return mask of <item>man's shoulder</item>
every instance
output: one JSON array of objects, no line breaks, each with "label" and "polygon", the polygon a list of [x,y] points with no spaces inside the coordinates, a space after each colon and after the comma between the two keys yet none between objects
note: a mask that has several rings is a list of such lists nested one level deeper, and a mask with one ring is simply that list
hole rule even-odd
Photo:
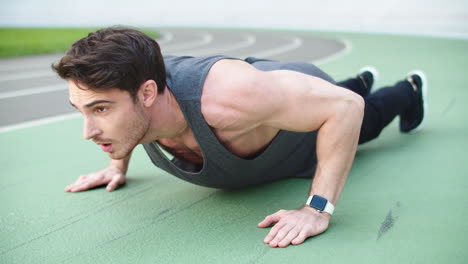
[{"label": "man's shoulder", "polygon": [[205,80],[201,98],[202,112],[208,124],[216,128],[223,128],[240,125],[244,126],[255,119],[255,103],[265,97],[267,91],[262,91],[260,87],[256,87],[255,83],[258,81],[258,74],[262,74],[249,64],[240,60],[224,59],[216,62],[211,68]]},{"label": "man's shoulder", "polygon": [[209,96],[216,95],[217,97],[239,95],[246,93],[251,94],[255,92],[255,89],[252,89],[258,79],[258,75],[262,73],[256,69],[245,61],[233,59],[221,59],[212,65],[212,66],[208,72],[203,87],[203,93]]}]

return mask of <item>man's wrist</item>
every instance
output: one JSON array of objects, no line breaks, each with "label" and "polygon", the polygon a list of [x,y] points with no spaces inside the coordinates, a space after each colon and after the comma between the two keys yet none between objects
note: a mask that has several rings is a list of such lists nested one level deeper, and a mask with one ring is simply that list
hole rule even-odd
[{"label": "man's wrist", "polygon": [[113,168],[118,170],[125,175],[126,174],[128,169],[129,163],[131,156],[131,152],[128,156],[122,159],[118,160],[114,160],[112,159],[109,165],[109,167]]},{"label": "man's wrist", "polygon": [[318,195],[314,194],[316,195],[311,195],[306,202],[306,205],[319,212],[324,212],[330,214],[328,215],[332,215],[334,211],[334,206],[329,200],[322,196]]},{"label": "man's wrist", "polygon": [[311,213],[319,215],[324,217],[328,219],[329,220],[331,219],[331,215],[328,213],[324,212],[320,212],[313,208],[305,204],[304,204],[302,208],[302,209]]},{"label": "man's wrist", "polygon": [[118,172],[124,175],[125,177],[127,170],[128,166],[123,165],[125,164],[112,163],[111,161],[111,164],[109,164],[108,168]]}]

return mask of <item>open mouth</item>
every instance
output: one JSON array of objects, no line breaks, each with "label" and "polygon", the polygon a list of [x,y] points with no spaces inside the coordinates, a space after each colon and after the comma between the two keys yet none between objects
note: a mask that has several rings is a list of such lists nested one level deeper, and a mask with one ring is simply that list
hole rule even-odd
[{"label": "open mouth", "polygon": [[109,144],[101,144],[101,146],[102,150],[106,152],[110,152],[112,149],[112,144],[108,143]]}]

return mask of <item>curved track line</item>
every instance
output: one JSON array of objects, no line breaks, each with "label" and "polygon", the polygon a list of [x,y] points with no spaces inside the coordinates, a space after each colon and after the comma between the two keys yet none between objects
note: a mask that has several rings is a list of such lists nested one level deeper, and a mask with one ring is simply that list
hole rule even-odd
[{"label": "curved track line", "polygon": [[39,87],[19,90],[10,92],[6,92],[0,93],[0,100],[3,99],[12,98],[16,97],[27,96],[35,94],[45,93],[57,91],[62,90],[66,90],[68,89],[66,85],[62,84],[59,84],[55,85],[45,86]]},{"label": "curved track line", "polygon": [[212,42],[213,40],[213,35],[209,33],[203,33],[201,34],[202,38],[201,40],[197,40],[190,43],[184,43],[177,45],[177,44],[166,48],[167,50],[171,50],[168,52],[174,52],[182,50],[185,50],[198,47],[200,46],[204,46]]},{"label": "curved track line", "polygon": [[243,48],[251,46],[255,44],[256,42],[256,37],[252,35],[246,35],[244,40],[238,43],[235,43],[230,45],[219,47],[200,49],[195,50],[192,52],[190,52],[191,56],[197,56],[211,54],[218,54],[222,52],[225,52]]},{"label": "curved track line", "polygon": [[340,51],[333,54],[317,60],[308,61],[311,63],[318,65],[330,62],[337,59],[338,58],[344,56],[348,54],[352,51],[352,44],[349,40],[345,39],[338,39],[338,41],[340,41],[344,44],[345,48]]},{"label": "curved track line", "polygon": [[295,37],[297,38],[293,38],[292,42],[287,44],[283,46],[278,47],[248,55],[249,56],[263,58],[267,58],[273,56],[274,56],[288,52],[298,48],[302,45],[303,42],[301,38]]},{"label": "curved track line", "polygon": [[40,77],[44,77],[55,76],[56,74],[51,70],[38,70],[36,71],[22,72],[12,73],[14,74],[9,74],[6,76],[0,76],[0,82],[5,81],[14,81],[24,79],[28,79]]},{"label": "curved track line", "polygon": [[173,33],[165,31],[164,30],[162,34],[161,32],[162,37],[159,39],[155,39],[158,43],[159,45],[164,44],[170,43],[173,39],[174,36]]},{"label": "curved track line", "polygon": [[8,126],[0,127],[0,133],[4,133],[13,131],[26,128],[48,124],[66,120],[81,117],[81,113],[71,113],[69,114],[65,114],[52,117],[34,120],[32,121],[24,122],[13,125]]}]

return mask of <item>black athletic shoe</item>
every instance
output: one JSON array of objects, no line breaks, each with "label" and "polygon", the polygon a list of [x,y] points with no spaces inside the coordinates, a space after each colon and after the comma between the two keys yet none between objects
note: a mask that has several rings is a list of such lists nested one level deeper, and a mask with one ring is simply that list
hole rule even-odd
[{"label": "black athletic shoe", "polygon": [[363,83],[366,90],[364,97],[370,94],[375,87],[379,77],[378,71],[373,67],[369,66],[367,66],[360,69],[358,77],[360,78]]},{"label": "black athletic shoe", "polygon": [[400,131],[404,133],[414,133],[419,131],[423,128],[425,121],[427,118],[428,105],[427,104],[428,84],[426,76],[423,71],[413,71],[408,73],[407,77],[411,77],[415,86],[417,88],[415,92],[417,101],[406,111],[400,115]]}]

